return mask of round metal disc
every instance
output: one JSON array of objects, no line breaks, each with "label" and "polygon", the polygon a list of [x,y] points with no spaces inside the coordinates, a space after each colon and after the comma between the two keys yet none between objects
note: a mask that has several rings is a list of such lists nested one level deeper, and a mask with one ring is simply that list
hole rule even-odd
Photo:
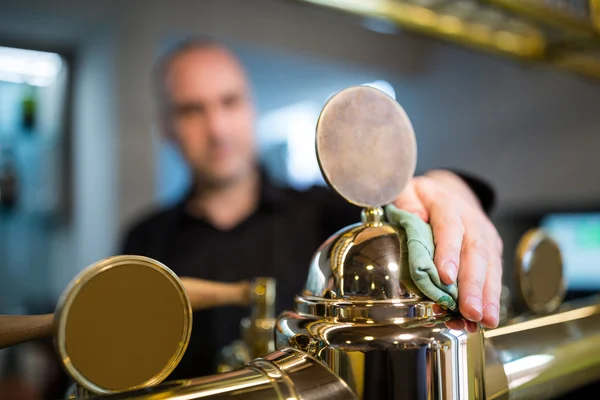
[{"label": "round metal disc", "polygon": [[532,229],[522,237],[517,248],[516,261],[517,286],[521,297],[529,310],[536,314],[542,314],[554,312],[561,304],[566,294],[566,286],[564,278],[562,258],[558,244],[539,229]]},{"label": "round metal disc", "polygon": [[361,207],[376,207],[391,203],[396,199],[413,176],[416,168],[416,141],[412,125],[403,108],[392,98],[380,90],[364,85],[343,90],[334,95],[325,105],[319,118],[316,133],[316,144],[317,156],[322,173],[329,186],[348,201]]},{"label": "round metal disc", "polygon": [[119,256],[104,260],[87,268],[72,281],[60,300],[55,316],[55,345],[67,371],[79,385],[95,393],[108,394],[143,388],[156,384],[165,379],[181,360],[189,341],[191,330],[192,309],[185,289],[175,274],[165,266],[152,259],[136,256]]}]

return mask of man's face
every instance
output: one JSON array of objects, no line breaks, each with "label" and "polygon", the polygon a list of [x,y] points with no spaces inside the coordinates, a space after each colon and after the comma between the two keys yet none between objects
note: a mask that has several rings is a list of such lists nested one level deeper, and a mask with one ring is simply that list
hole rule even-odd
[{"label": "man's face", "polygon": [[183,156],[197,178],[210,185],[225,185],[243,177],[254,168],[255,160],[254,121],[255,114],[251,98],[249,84],[242,68],[234,57],[225,50],[217,47],[198,48],[179,55],[172,61],[166,73],[166,129],[179,146]]}]

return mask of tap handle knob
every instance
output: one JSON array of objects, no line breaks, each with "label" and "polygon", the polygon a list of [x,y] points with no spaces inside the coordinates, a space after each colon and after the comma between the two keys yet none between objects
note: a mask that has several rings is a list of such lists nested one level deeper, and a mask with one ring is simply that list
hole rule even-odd
[{"label": "tap handle knob", "polygon": [[414,175],[417,157],[416,141],[412,125],[405,111],[392,97],[377,89],[365,86],[357,86],[345,89],[334,95],[325,105],[318,120],[316,131],[316,147],[317,157],[321,171],[328,185],[348,201],[358,206],[370,208],[379,207],[391,203],[399,196]]}]

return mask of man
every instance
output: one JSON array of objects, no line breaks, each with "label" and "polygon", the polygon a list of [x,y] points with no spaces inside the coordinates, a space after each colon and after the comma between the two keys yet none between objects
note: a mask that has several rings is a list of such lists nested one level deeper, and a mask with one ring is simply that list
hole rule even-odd
[{"label": "man", "polygon": [[[163,262],[181,276],[224,282],[237,282],[259,276],[270,276],[277,279],[277,312],[292,308],[293,295],[302,290],[312,255],[326,238],[343,227],[359,221],[361,211],[324,187],[301,192],[275,187],[268,182],[258,163],[254,131],[256,113],[252,99],[250,84],[242,66],[234,54],[222,45],[210,40],[189,41],[178,47],[159,63],[156,76],[159,102],[160,119],[164,133],[177,144],[193,175],[193,184],[189,194],[177,207],[154,214],[135,226],[128,234],[123,253],[145,255]],[[492,191],[477,180],[438,169],[413,179],[394,205],[416,214],[432,225],[437,248],[434,260],[444,283],[458,282],[460,310],[465,318],[492,328],[497,325],[501,284],[501,240],[486,214],[493,200]],[[221,308],[202,311],[194,315],[192,338],[185,356],[169,379],[186,378],[214,373],[215,353],[238,337],[240,320],[249,311],[239,308]]]}]

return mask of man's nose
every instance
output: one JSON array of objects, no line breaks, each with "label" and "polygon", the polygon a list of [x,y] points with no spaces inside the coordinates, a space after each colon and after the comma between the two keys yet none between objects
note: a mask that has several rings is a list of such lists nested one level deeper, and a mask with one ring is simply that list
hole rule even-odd
[{"label": "man's nose", "polygon": [[226,113],[219,109],[212,109],[207,115],[206,121],[208,134],[211,139],[217,140],[221,140],[226,136],[227,132],[227,126],[228,122],[227,120]]}]

